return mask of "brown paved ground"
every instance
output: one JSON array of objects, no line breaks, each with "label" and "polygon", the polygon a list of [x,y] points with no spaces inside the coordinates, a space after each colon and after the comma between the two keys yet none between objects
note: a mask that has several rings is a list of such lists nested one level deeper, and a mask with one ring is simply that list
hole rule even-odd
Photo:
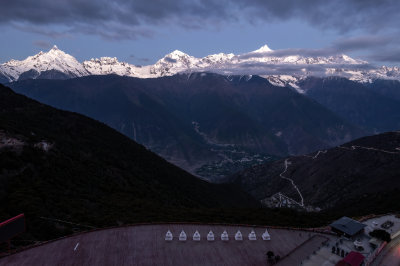
[{"label": "brown paved ground", "polygon": [[318,250],[321,247],[323,247],[323,242],[325,242],[329,240],[328,236],[314,235],[309,239],[299,246],[294,250],[287,256],[277,263],[277,265],[282,266],[289,266],[298,265],[303,261],[307,259],[313,252]]},{"label": "brown paved ground", "polygon": [[331,247],[324,247],[317,251],[316,254],[311,255],[309,259],[304,261],[303,262],[302,266],[322,266],[320,265],[327,266],[334,266],[343,258],[335,254],[331,253]]},{"label": "brown paved ground", "polygon": [[[227,265],[231,266],[240,265],[266,265],[266,252],[270,250],[283,257],[314,234],[302,231],[275,229],[268,229],[271,236],[271,241],[262,241],[261,236],[266,228],[254,228],[257,235],[257,241],[249,241],[247,237],[253,227],[213,225],[175,225],[142,225],[102,230],[70,237],[56,241],[37,247],[0,259],[0,265],[116,265]],[[318,237],[311,240],[311,246],[306,245],[302,248],[298,259],[296,254],[290,256],[291,261],[299,261],[309,251],[308,255],[314,251],[316,243],[322,240]],[[185,243],[180,242],[176,239],[183,228],[189,237]],[[244,241],[240,242],[234,240],[234,234],[239,228],[242,232]],[[205,237],[210,229],[215,233],[216,241],[208,242]],[[226,229],[230,238],[229,242],[222,242],[219,235]],[[171,243],[164,240],[165,234],[168,229],[173,233],[174,239]],[[192,237],[195,230],[199,231],[202,238],[200,242],[193,242]],[[79,242],[78,248],[74,249]]]}]

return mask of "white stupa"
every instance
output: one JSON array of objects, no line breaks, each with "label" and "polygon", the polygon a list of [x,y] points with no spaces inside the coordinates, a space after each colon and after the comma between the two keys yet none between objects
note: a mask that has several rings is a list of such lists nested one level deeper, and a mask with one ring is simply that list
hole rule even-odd
[{"label": "white stupa", "polygon": [[240,241],[244,240],[243,239],[242,233],[241,233],[239,229],[235,235],[235,240]]},{"label": "white stupa", "polygon": [[172,241],[173,240],[173,236],[171,232],[169,231],[171,230],[168,230],[165,236],[165,241]]},{"label": "white stupa", "polygon": [[187,236],[185,232],[182,230],[179,236],[179,241],[186,241],[187,240]]},{"label": "white stupa", "polygon": [[257,240],[256,235],[253,229],[249,234],[248,236],[249,240],[253,241],[256,240]]},{"label": "white stupa", "polygon": [[214,234],[210,229],[210,231],[207,236],[207,240],[210,241],[214,241]]},{"label": "white stupa", "polygon": [[361,240],[357,239],[353,242],[353,243],[356,249],[357,248],[358,249],[363,247],[363,244]]},{"label": "white stupa", "polygon": [[221,235],[221,240],[224,241],[228,241],[229,239],[228,232],[227,234],[226,229]]},{"label": "white stupa", "polygon": [[201,237],[198,231],[196,230],[193,236],[193,241],[200,241]]},{"label": "white stupa", "polygon": [[265,240],[271,240],[270,236],[267,229],[266,229],[264,233],[262,235],[262,239]]}]

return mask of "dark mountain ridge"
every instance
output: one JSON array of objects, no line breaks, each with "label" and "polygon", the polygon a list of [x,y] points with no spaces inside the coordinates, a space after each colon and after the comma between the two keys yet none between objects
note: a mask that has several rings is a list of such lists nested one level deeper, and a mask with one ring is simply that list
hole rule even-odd
[{"label": "dark mountain ridge", "polygon": [[27,216],[29,231],[36,238],[46,239],[72,232],[65,225],[42,221],[41,216],[95,226],[102,226],[149,221],[192,220],[196,218],[196,214],[201,218],[203,209],[236,209],[260,206],[254,199],[234,186],[211,184],[195,177],[173,165],[116,131],[99,122],[78,114],[55,109],[13,92],[0,84],[0,202],[0,220],[4,220],[22,212]]},{"label": "dark mountain ridge", "polygon": [[332,77],[320,78],[310,77],[300,82],[299,86],[306,91],[306,95],[340,116],[344,119],[368,132],[375,134],[400,129],[400,82],[392,80],[376,80],[370,83],[365,84],[349,80],[349,79],[338,77]]},{"label": "dark mountain ridge", "polygon": [[[236,183],[259,200],[265,200],[271,202],[270,198],[279,192],[298,202],[304,201],[304,206],[320,207],[324,210],[337,210],[353,214],[358,213],[363,214],[375,212],[399,211],[400,172],[400,132],[396,131],[372,136],[364,137],[331,149],[319,151],[303,156],[290,157],[275,162],[253,167],[230,177],[231,182]],[[290,179],[296,185],[297,189],[291,184]]]},{"label": "dark mountain ridge", "polygon": [[267,80],[257,76],[232,76],[228,77],[209,73],[193,73],[150,79],[143,79],[115,76],[91,76],[66,80],[26,80],[9,84],[14,90],[45,103],[63,109],[78,112],[101,121],[121,132],[177,165],[205,177],[225,175],[241,168],[269,160],[272,156],[283,156],[289,154],[302,154],[321,148],[331,147],[363,135],[363,131],[345,121],[316,102],[287,88],[273,86]]}]

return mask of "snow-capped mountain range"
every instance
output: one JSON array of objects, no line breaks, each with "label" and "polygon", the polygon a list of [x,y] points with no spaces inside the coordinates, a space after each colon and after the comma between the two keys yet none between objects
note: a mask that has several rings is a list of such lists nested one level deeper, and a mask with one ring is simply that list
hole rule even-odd
[{"label": "snow-capped mountain range", "polygon": [[142,78],[154,78],[173,75],[179,73],[204,72],[212,72],[227,75],[261,75],[277,86],[291,86],[301,93],[303,92],[296,84],[302,79],[308,76],[343,76],[353,80],[365,83],[378,79],[393,79],[400,80],[400,69],[396,67],[387,67],[373,68],[367,62],[344,55],[340,55],[325,57],[308,57],[299,55],[279,56],[266,45],[254,51],[239,55],[222,53],[209,55],[202,58],[197,58],[176,50],[166,55],[153,65],[137,66],[124,62],[119,62],[117,58],[105,57],[79,62],[72,56],[62,51],[55,46],[47,52],[41,52],[22,61],[12,60],[0,65],[0,81],[7,82],[30,78],[70,78],[91,75],[99,75],[114,74]]}]

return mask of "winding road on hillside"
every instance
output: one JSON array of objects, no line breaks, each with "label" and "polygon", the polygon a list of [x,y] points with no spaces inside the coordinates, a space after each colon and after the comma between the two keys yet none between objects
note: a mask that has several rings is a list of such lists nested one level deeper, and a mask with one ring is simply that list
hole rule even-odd
[{"label": "winding road on hillside", "polygon": [[[338,146],[338,148],[339,148],[347,150],[351,150],[362,149],[370,150],[382,152],[390,154],[395,154],[399,155],[400,154],[400,150],[399,152],[393,151],[388,151],[371,147],[366,147],[354,145],[353,145],[349,148],[350,147]],[[395,148],[398,150],[399,150],[399,148]]]},{"label": "winding road on hillside", "polygon": [[304,199],[298,187],[297,187],[292,179],[284,176],[285,173],[287,172],[288,166],[289,165],[291,164],[288,158],[284,162],[284,171],[280,173],[279,177],[280,176],[283,179],[290,181],[293,187],[298,193],[300,197],[301,201],[299,202],[296,201],[292,199],[295,202],[302,207],[304,207]]},{"label": "winding road on hillside", "polygon": [[[292,179],[284,175],[287,171],[288,167],[291,163],[287,158],[284,162],[284,170],[279,174],[280,178],[284,179],[289,181],[293,187],[297,192],[298,193],[301,200],[302,201],[298,202],[292,198],[288,197],[280,192],[278,192],[294,202],[296,202],[299,206],[304,207],[304,199],[299,189]],[[371,147],[367,147],[355,145],[353,145],[349,147],[342,146],[338,146],[338,148],[350,151],[353,151],[357,149],[362,149],[376,151],[385,153],[390,154],[400,155],[400,151],[400,147],[394,149],[399,150],[399,151],[389,151],[375,148]],[[314,156],[308,155],[302,155],[304,156],[313,159],[313,160],[317,159],[320,155],[325,154],[329,151],[327,150],[319,150]]]},{"label": "winding road on hillside", "polygon": [[319,150],[316,155],[312,156],[308,155],[303,155],[306,157],[312,158],[313,160],[317,159],[320,154],[326,154],[327,152],[327,150]]}]

